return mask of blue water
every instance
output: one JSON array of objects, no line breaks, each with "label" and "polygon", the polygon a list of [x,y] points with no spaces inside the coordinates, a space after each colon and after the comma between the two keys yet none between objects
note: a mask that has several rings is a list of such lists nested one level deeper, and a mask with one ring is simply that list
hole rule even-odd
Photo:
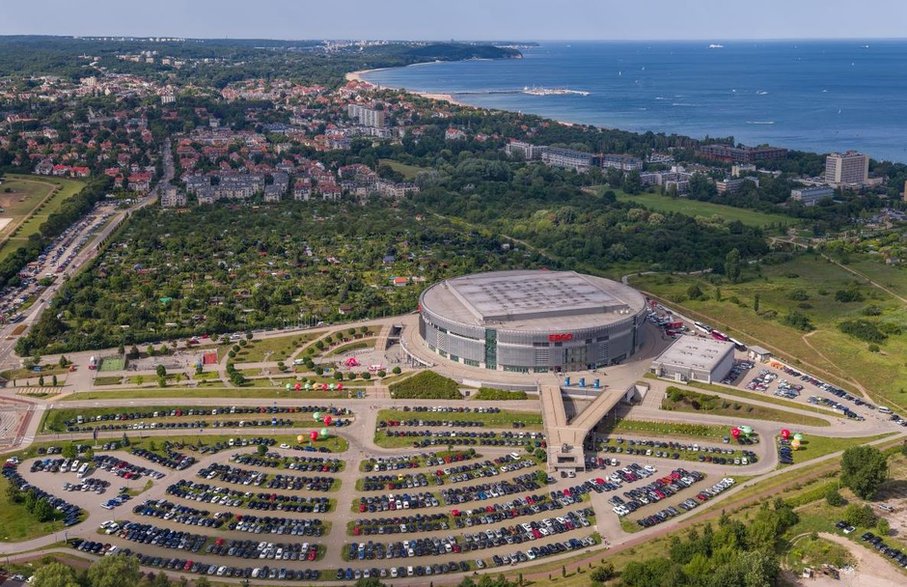
[{"label": "blue water", "polygon": [[[907,41],[873,41],[831,41],[723,42],[724,48],[709,50],[707,42],[616,42],[547,43],[523,51],[524,59],[436,63],[370,72],[365,79],[386,86],[453,94],[458,100],[476,106],[526,112],[561,120],[629,130],[674,133],[696,137],[734,136],[739,143],[773,145],[818,152],[858,149],[875,158],[907,162]],[[531,96],[518,92],[526,86],[588,90],[591,95]]]}]

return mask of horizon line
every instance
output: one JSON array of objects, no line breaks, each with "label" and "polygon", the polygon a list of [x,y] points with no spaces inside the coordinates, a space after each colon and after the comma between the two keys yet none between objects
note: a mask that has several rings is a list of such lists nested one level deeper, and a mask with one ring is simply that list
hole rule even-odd
[{"label": "horizon line", "polygon": [[684,42],[787,42],[794,41],[801,42],[824,41],[907,41],[907,36],[898,37],[884,36],[797,37],[758,37],[722,38],[718,37],[638,38],[572,38],[500,39],[502,40],[454,38],[421,39],[349,37],[282,38],[276,37],[193,36],[162,34],[134,34],[112,33],[81,34],[59,33],[0,33],[0,39],[12,37],[38,37],[78,39],[89,39],[98,37],[144,39],[159,38],[176,38],[185,40],[218,41],[230,40],[235,41],[257,41],[305,42],[320,41],[410,43],[535,43],[548,42],[567,43],[590,42],[630,42],[653,43]]}]

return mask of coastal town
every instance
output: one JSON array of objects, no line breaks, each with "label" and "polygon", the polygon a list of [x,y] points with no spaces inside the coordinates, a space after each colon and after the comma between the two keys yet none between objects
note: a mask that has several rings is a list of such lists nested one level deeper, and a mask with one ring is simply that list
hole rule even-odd
[{"label": "coastal town", "polygon": [[[822,154],[725,138],[630,132],[466,105],[461,96],[390,88],[369,80],[377,67],[519,58],[535,45],[366,41],[295,42],[92,36],[40,41],[57,52],[30,60],[28,42],[0,38],[0,63],[17,72],[0,78],[0,386],[0,563],[0,585],[67,586],[302,585],[517,587],[541,585],[705,585],[845,584],[896,585],[907,575],[907,500],[899,489],[907,469],[907,402],[898,382],[907,374],[902,265],[907,255],[907,166],[849,148]],[[520,86],[509,90],[532,98],[582,99],[583,91]]]}]

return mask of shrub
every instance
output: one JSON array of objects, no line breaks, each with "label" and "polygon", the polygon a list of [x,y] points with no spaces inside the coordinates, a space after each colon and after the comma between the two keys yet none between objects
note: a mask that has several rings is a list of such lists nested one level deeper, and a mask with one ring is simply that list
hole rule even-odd
[{"label": "shrub", "polygon": [[837,488],[833,486],[829,486],[826,491],[825,498],[828,505],[835,507],[840,507],[846,504],[846,500],[841,495],[837,489]]},{"label": "shrub", "polygon": [[801,289],[797,289],[792,292],[788,295],[789,299],[796,301],[805,301],[809,299],[809,296],[807,292]]},{"label": "shrub", "polygon": [[782,321],[785,325],[807,332],[814,330],[815,328],[807,316],[801,312],[795,310],[790,312],[784,317]]},{"label": "shrub", "polygon": [[849,320],[839,323],[838,328],[847,335],[854,337],[867,342],[879,344],[885,341],[887,337],[878,327],[875,323],[860,318],[855,320]]},{"label": "shrub", "polygon": [[494,401],[524,400],[528,397],[525,391],[509,391],[483,387],[478,390],[474,397],[476,400]]},{"label": "shrub", "polygon": [[844,520],[854,526],[870,528],[876,525],[878,519],[869,505],[850,504],[846,509],[844,513]]},{"label": "shrub", "polygon": [[860,302],[864,300],[864,297],[858,290],[852,289],[848,290],[837,290],[835,293],[835,300],[843,303]]},{"label": "shrub", "polygon": [[405,380],[390,385],[390,390],[394,398],[401,399],[462,399],[457,383],[432,371],[423,371]]}]

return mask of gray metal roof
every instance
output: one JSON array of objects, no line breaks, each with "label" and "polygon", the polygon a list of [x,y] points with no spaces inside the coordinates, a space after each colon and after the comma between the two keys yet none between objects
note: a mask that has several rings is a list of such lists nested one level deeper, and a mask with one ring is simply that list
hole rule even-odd
[{"label": "gray metal roof", "polygon": [[718,365],[728,352],[733,352],[734,344],[727,341],[720,341],[715,339],[684,335],[679,338],[657,358],[653,361],[653,365],[662,365],[707,371],[711,372]]},{"label": "gray metal roof", "polygon": [[423,293],[422,302],[424,307],[450,320],[467,324],[531,330],[551,330],[584,328],[615,322],[641,311],[645,305],[645,298],[632,288],[607,279],[581,274],[572,271],[558,272],[534,270],[518,270],[475,274],[455,278],[433,285]]}]

